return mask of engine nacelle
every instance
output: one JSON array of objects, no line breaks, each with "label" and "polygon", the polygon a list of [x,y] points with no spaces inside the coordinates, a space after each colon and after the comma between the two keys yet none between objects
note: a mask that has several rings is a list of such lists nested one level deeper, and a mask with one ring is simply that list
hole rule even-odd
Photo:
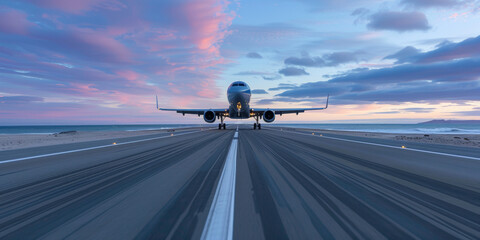
[{"label": "engine nacelle", "polygon": [[264,112],[263,116],[263,120],[268,123],[273,122],[275,119],[275,114],[272,110],[268,110]]},{"label": "engine nacelle", "polygon": [[206,111],[205,110],[203,117],[205,121],[205,122],[210,123],[211,123],[215,122],[216,116],[215,112],[214,112],[210,110]]}]

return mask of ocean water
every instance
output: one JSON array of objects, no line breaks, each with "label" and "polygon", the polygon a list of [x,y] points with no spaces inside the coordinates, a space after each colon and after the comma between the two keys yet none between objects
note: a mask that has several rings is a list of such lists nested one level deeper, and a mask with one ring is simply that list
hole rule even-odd
[{"label": "ocean water", "polygon": [[415,134],[480,134],[480,124],[456,124],[449,123],[445,124],[271,124],[279,127],[283,126],[288,127],[303,128],[322,129],[331,130],[354,131],[371,132],[392,133]]},{"label": "ocean water", "polygon": [[[378,132],[391,133],[434,134],[480,134],[480,124],[454,124],[450,123],[446,124],[286,124],[280,124],[274,123],[268,125],[273,126],[282,127],[306,128],[351,131]],[[218,125],[216,123],[212,124],[163,124],[151,125],[147,124],[143,125],[81,125],[41,126],[0,126],[0,134],[48,134],[57,133],[65,131],[130,131],[153,130],[179,128],[196,127],[214,127]],[[262,123],[266,127],[266,123]]]}]

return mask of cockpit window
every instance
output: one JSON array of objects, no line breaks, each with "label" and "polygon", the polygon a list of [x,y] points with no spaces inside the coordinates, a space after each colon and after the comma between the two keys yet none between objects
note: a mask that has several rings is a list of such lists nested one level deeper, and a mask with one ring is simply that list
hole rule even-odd
[{"label": "cockpit window", "polygon": [[245,87],[247,85],[245,83],[241,82],[234,82],[236,83],[232,83],[232,87],[239,86]]}]

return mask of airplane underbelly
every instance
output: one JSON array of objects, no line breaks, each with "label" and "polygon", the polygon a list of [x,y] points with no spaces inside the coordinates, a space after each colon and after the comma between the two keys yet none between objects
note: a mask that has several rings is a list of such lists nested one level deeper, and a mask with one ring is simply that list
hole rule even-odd
[{"label": "airplane underbelly", "polygon": [[229,110],[229,117],[233,119],[246,119],[250,117],[250,112],[249,105],[250,95],[246,93],[238,93],[234,94],[229,94],[228,98],[229,98],[230,105]]},{"label": "airplane underbelly", "polygon": [[236,111],[238,110],[231,107],[229,110],[229,117],[233,119],[246,119],[250,117],[249,109],[243,109],[240,111]]}]

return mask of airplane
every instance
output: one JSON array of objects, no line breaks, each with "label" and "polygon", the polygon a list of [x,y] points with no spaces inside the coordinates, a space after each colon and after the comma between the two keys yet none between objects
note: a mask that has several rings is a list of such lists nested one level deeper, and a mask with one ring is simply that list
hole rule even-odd
[{"label": "airplane", "polygon": [[175,109],[159,108],[158,103],[158,96],[156,99],[157,109],[165,111],[175,111],[184,115],[187,114],[195,114],[199,116],[203,115],[203,119],[208,123],[213,123],[218,118],[221,122],[218,126],[219,129],[226,129],[226,125],[223,120],[228,117],[232,119],[246,119],[253,117],[256,121],[253,126],[253,129],[261,129],[261,125],[258,120],[262,119],[267,123],[274,122],[276,114],[282,115],[294,113],[298,114],[308,110],[323,110],[328,108],[328,101],[329,95],[327,95],[326,106],[322,108],[250,108],[249,101],[250,103],[251,92],[250,88],[245,82],[239,81],[235,81],[227,88],[227,96],[229,104],[229,108],[215,109]]}]

